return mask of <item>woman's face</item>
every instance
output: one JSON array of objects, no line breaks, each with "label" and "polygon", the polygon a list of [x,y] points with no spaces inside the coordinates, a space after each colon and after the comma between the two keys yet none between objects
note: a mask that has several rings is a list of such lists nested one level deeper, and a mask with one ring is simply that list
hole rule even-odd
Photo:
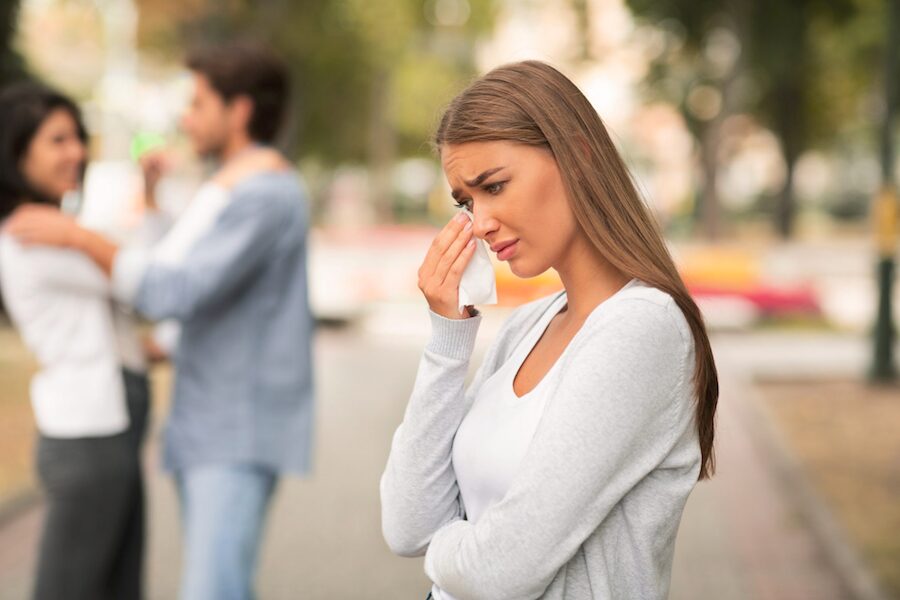
[{"label": "woman's face", "polygon": [[76,189],[80,186],[86,155],[86,148],[79,136],[76,121],[68,110],[61,108],[51,112],[40,125],[21,160],[20,169],[29,186],[46,197],[59,201],[65,193]]},{"label": "woman's face", "polygon": [[549,268],[561,264],[570,251],[579,231],[567,197],[557,163],[549,151],[542,148],[502,141],[445,144],[441,148],[442,166],[458,203],[472,211],[474,215],[473,233],[488,243],[499,259],[508,262],[513,273],[524,278],[537,276]]}]

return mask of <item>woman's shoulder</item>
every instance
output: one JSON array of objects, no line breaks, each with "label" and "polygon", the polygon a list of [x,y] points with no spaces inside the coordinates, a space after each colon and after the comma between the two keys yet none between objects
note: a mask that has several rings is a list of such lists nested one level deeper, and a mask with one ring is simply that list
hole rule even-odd
[{"label": "woman's shoulder", "polygon": [[597,307],[585,325],[590,330],[608,330],[611,324],[623,335],[639,336],[660,343],[689,347],[693,344],[690,327],[681,309],[673,297],[665,291],[648,284],[638,279],[634,279],[610,299]]},{"label": "woman's shoulder", "polygon": [[14,259],[19,258],[23,253],[24,247],[12,236],[0,229],[0,261],[14,263]]}]

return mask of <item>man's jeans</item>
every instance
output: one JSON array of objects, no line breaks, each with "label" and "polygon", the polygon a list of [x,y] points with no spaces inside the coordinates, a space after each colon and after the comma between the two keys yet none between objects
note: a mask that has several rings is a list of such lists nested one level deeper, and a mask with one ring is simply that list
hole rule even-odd
[{"label": "man's jeans", "polygon": [[266,511],[277,480],[276,473],[250,465],[222,465],[202,465],[178,472],[176,477],[181,503],[185,550],[180,600],[249,600],[253,598],[253,582]]}]

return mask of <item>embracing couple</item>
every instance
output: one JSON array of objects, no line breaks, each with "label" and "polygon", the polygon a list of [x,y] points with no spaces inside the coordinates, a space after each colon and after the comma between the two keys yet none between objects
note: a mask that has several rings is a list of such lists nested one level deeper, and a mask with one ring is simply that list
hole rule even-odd
[{"label": "embracing couple", "polygon": [[[78,189],[87,164],[87,135],[77,106],[62,94],[29,82],[0,91],[0,289],[8,315],[41,366],[30,387],[38,433],[37,469],[48,503],[34,588],[34,599],[127,600],[141,598],[145,508],[139,453],[147,425],[149,386],[147,377],[148,348],[135,333],[134,314],[153,321],[175,320],[180,331],[170,351],[175,374],[164,438],[164,467],[174,476],[180,500],[185,549],[180,596],[186,599],[245,598],[251,595],[252,577],[265,515],[280,473],[309,470],[313,389],[311,375],[311,336],[314,328],[307,301],[307,197],[295,171],[272,146],[288,104],[288,74],[282,62],[265,47],[245,41],[196,51],[186,59],[193,76],[193,95],[181,123],[198,154],[220,165],[161,239],[122,246],[85,227],[59,209],[63,195]],[[148,213],[143,232],[134,232],[130,239],[159,238],[161,219],[153,218],[155,188],[163,161],[159,155],[144,156]]]}]

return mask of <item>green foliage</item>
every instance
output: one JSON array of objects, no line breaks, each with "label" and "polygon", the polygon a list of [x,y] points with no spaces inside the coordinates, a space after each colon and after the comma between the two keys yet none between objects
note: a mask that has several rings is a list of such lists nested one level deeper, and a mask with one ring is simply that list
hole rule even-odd
[{"label": "green foliage", "polygon": [[[270,41],[287,59],[293,75],[296,101],[291,146],[295,153],[315,157],[327,163],[364,160],[372,154],[372,123],[386,118],[398,152],[403,155],[428,153],[427,142],[440,108],[473,76],[472,42],[492,24],[491,0],[469,0],[470,16],[464,25],[432,25],[426,14],[434,5],[434,0],[306,0],[294,3],[288,0],[244,1],[189,0],[184,10],[172,10],[176,0],[139,0],[143,24],[140,38],[145,49],[165,54],[204,40],[224,39],[236,35],[252,35]],[[173,14],[185,15],[177,22],[170,21]]]},{"label": "green foliage", "polygon": [[[704,144],[704,124],[693,117],[686,101],[691,90],[702,84],[722,90],[726,100],[726,113],[748,113],[778,136],[788,173],[774,212],[776,228],[784,238],[792,235],[795,206],[791,173],[801,153],[814,148],[829,150],[839,149],[849,138],[869,144],[877,138],[877,98],[882,97],[883,57],[886,23],[886,3],[880,0],[627,0],[632,9],[641,18],[660,28],[669,40],[675,39],[652,65],[647,83],[654,92],[680,107],[694,135]],[[740,41],[740,56],[731,76],[716,76],[709,41],[724,28]]]},{"label": "green foliage", "polygon": [[886,14],[882,0],[763,0],[628,0],[629,5],[640,18],[658,25],[683,41],[675,53],[666,53],[653,65],[648,83],[662,96],[682,106],[687,89],[699,83],[717,84],[708,75],[708,65],[703,56],[704,45],[713,29],[724,27],[733,31],[741,43],[740,75],[742,80],[733,110],[752,114],[772,129],[793,152],[833,144],[848,127],[858,126],[871,117],[863,107],[867,96],[878,90]]},{"label": "green foliage", "polygon": [[721,1],[717,0],[628,0],[627,3],[635,15],[653,22],[659,22],[668,21],[679,26],[684,35],[684,40],[688,48],[694,51],[699,49],[707,34],[720,20],[725,11],[725,7]]}]

